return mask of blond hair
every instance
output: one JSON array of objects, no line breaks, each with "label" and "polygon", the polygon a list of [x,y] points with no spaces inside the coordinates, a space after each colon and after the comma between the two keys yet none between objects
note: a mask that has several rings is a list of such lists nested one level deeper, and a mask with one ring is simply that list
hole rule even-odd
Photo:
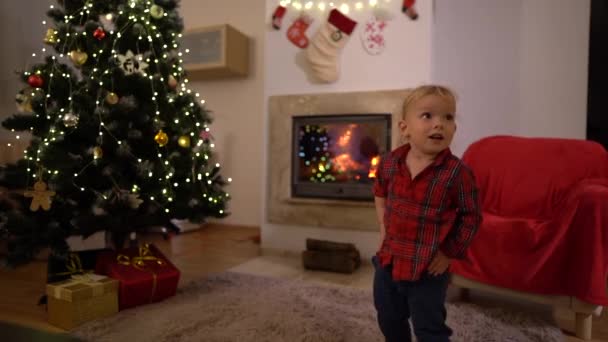
[{"label": "blond hair", "polygon": [[405,118],[405,115],[409,107],[414,103],[424,97],[430,95],[436,95],[445,99],[451,106],[456,107],[456,96],[454,92],[449,88],[445,86],[429,84],[416,87],[407,95],[404,101],[402,114],[402,118]]}]

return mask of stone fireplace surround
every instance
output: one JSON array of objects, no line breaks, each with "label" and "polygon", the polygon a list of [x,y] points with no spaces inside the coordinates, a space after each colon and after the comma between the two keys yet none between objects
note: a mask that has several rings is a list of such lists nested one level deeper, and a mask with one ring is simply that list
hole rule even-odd
[{"label": "stone fireplace surround", "polygon": [[398,126],[403,102],[408,90],[389,90],[383,91],[290,95],[273,96],[269,98],[269,158],[268,177],[269,191],[266,205],[268,222],[276,224],[365,231],[378,231],[378,226],[373,202],[365,202],[342,200],[295,198],[291,196],[292,117],[302,115],[334,115],[342,113],[346,115],[381,113],[392,113],[392,133],[391,150],[397,146],[399,141]]}]

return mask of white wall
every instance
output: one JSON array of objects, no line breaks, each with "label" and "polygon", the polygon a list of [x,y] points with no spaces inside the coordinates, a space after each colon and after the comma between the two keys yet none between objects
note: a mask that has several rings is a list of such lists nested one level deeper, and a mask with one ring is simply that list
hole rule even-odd
[{"label": "white wall", "polygon": [[460,155],[469,144],[481,137],[497,133],[517,134],[519,126],[519,83],[521,12],[522,0],[460,0],[456,2],[449,0],[436,0],[433,36],[432,78],[434,82],[445,84],[453,88],[458,97],[457,112],[457,129],[452,148],[454,153]]},{"label": "white wall", "polygon": [[[412,21],[400,11],[402,2],[397,0],[379,0],[378,3],[391,13],[393,17],[385,31],[386,47],[382,55],[371,56],[363,49],[359,35],[372,12],[368,9],[360,11],[351,10],[348,16],[359,22],[352,36],[340,56],[341,79],[332,84],[322,84],[312,83],[305,72],[295,63],[303,52],[287,40],[286,33],[295,16],[295,10],[289,8],[290,17],[285,19],[281,31],[276,31],[267,27],[265,53],[265,109],[268,97],[273,95],[399,89],[412,87],[429,81],[431,76],[431,33],[432,1],[421,1],[416,5],[420,15],[418,21]],[[300,251],[305,249],[305,238],[316,238],[355,243],[365,257],[372,255],[377,247],[378,232],[360,232],[344,230],[319,229],[315,227],[278,225],[269,223],[264,220],[262,227],[262,248]],[[306,33],[309,38],[313,37],[320,24],[326,21],[327,12],[322,17],[318,10],[313,10],[314,21]],[[266,0],[266,21],[268,26],[278,0]],[[268,179],[263,179],[264,206],[266,202]],[[268,136],[268,115],[265,114],[264,137]],[[268,169],[267,148],[264,152],[265,168]],[[352,5],[355,1],[346,1]]]},{"label": "white wall", "polygon": [[522,16],[520,74],[520,98],[521,102],[520,121],[520,134],[530,136],[546,136],[584,139],[586,135],[588,62],[590,11],[590,0],[536,0],[534,1],[524,1]]},{"label": "white wall", "polygon": [[216,140],[216,153],[223,168],[222,175],[233,178],[233,182],[227,189],[233,198],[229,203],[230,216],[221,220],[221,223],[241,225],[259,226],[261,222],[260,183],[263,176],[262,161],[264,120],[263,109],[263,89],[264,80],[263,65],[265,24],[264,19],[264,0],[181,0],[179,13],[183,16],[186,29],[228,23],[251,38],[251,54],[250,75],[244,79],[191,82],[192,89],[198,91],[206,101],[206,105],[213,113],[214,121],[210,129]]},{"label": "white wall", "polygon": [[449,0],[435,0],[436,13],[433,32],[432,81],[449,84],[459,94],[458,113],[458,131],[452,148],[456,154],[461,154],[471,142],[488,135],[505,134],[575,138],[585,139],[586,123],[588,39],[590,0],[573,1],[563,0],[461,0],[457,2]]}]

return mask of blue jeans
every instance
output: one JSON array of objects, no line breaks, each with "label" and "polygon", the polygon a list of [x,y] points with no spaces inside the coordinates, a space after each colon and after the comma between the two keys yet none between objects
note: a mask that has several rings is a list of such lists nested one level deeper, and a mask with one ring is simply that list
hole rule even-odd
[{"label": "blue jeans", "polygon": [[385,267],[381,266],[375,255],[372,259],[375,269],[373,295],[379,326],[386,339],[386,342],[406,342],[411,341],[410,326],[408,320],[411,319],[415,334],[418,342],[442,342],[449,341],[452,331],[445,323],[446,317],[445,302],[449,276],[449,272],[436,276],[431,275],[425,272],[419,281],[393,281],[391,273],[392,269],[390,265]]}]

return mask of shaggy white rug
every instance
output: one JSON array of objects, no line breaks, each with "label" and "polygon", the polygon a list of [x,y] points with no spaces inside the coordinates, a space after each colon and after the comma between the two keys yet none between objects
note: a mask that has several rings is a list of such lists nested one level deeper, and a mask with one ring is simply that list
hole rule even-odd
[{"label": "shaggy white rug", "polygon": [[[376,323],[371,291],[335,286],[324,286],[292,280],[264,277],[228,272],[214,275],[186,285],[173,297],[161,302],[123,311],[107,319],[87,323],[70,332],[75,336],[91,341],[194,341],[223,342],[234,341],[243,342],[274,341],[297,342],[384,341]],[[524,314],[497,309],[486,309],[471,304],[449,303],[448,308],[448,324],[454,330],[453,341],[473,342],[510,341],[524,342],[529,341],[562,341],[562,334],[555,325]]]}]

